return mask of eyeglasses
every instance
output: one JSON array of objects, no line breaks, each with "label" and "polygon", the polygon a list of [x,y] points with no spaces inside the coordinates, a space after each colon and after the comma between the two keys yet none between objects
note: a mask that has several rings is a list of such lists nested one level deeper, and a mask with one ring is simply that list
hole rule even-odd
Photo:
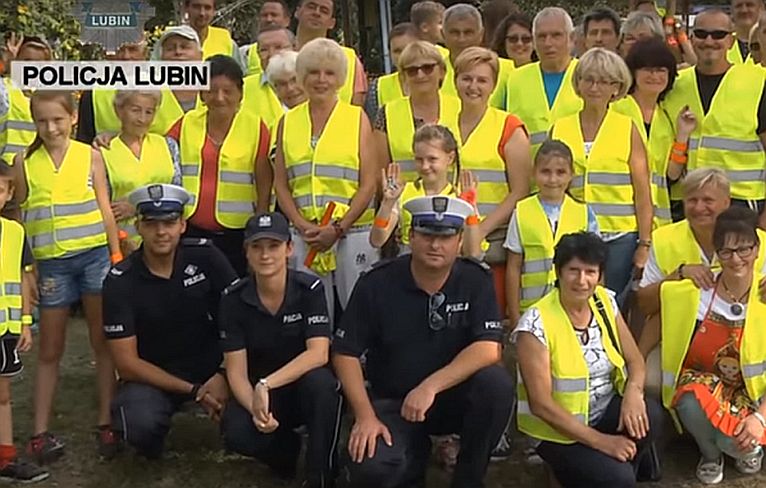
[{"label": "eyeglasses", "polygon": [[445,328],[447,324],[446,319],[437,310],[443,305],[446,300],[446,296],[441,292],[437,292],[429,297],[428,305],[429,321],[429,327],[435,331],[439,331]]},{"label": "eyeglasses", "polygon": [[693,34],[697,39],[703,40],[710,36],[715,40],[721,40],[731,33],[725,30],[716,30],[694,29]]},{"label": "eyeglasses", "polygon": [[752,244],[748,246],[742,246],[734,249],[730,248],[723,248],[716,250],[716,254],[717,254],[720,260],[728,260],[732,258],[735,252],[740,258],[746,258],[750,256],[757,244]]},{"label": "eyeglasses", "polygon": [[432,74],[434,70],[438,63],[430,63],[418,66],[411,66],[403,68],[403,69],[407,76],[412,77],[417,76],[418,72],[422,71],[424,75],[428,75]]},{"label": "eyeglasses", "polygon": [[579,80],[584,84],[588,86],[596,86],[603,87],[614,86],[619,83],[614,81],[603,79],[598,79],[590,77],[586,77]]},{"label": "eyeglasses", "polygon": [[514,44],[521,42],[523,44],[528,44],[532,42],[532,35],[520,35],[514,34],[505,37],[506,42]]}]

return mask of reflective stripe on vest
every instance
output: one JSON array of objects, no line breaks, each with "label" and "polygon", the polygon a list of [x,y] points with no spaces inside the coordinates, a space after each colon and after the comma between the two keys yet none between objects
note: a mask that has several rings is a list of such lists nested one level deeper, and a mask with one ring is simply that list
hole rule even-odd
[{"label": "reflective stripe on vest", "polygon": [[[406,203],[414,198],[426,196],[425,188],[422,185],[422,181],[419,179],[415,181],[406,183],[399,200],[400,209],[399,214],[399,227],[400,241],[402,244],[409,245],[409,234],[412,222],[412,214],[403,207]],[[448,183],[439,194],[443,196],[455,195],[455,190],[452,184]]]},{"label": "reflective stripe on vest", "polygon": [[597,217],[601,232],[633,232],[637,230],[637,220],[635,214],[634,196],[629,163],[633,122],[631,118],[609,109],[592,144],[590,155],[586,158],[579,114],[575,114],[562,118],[553,125],[552,138],[561,140],[571,148],[574,156],[575,174],[585,178],[574,179],[570,185],[570,191],[573,197],[590,205]]},{"label": "reflective stripe on vest", "polygon": [[351,48],[341,46],[347,60],[347,71],[344,83],[338,92],[338,99],[347,103],[351,103],[354,93],[356,75],[357,59],[355,51]]},{"label": "reflective stripe on vest", "polygon": [[[404,97],[384,105],[387,127],[386,129],[390,154],[393,162],[397,162],[400,166],[401,175],[405,182],[414,181],[418,177],[414,162],[413,141],[415,132],[414,119],[409,97]],[[447,127],[458,140],[460,135],[458,118],[461,107],[460,99],[444,95],[440,95],[439,119],[438,123]]]},{"label": "reflective stripe on vest", "polygon": [[[533,306],[538,309],[545,333],[545,337],[550,360],[552,395],[554,401],[584,424],[588,423],[590,398],[589,387],[589,373],[582,349],[570,321],[561,304],[558,289],[554,289]],[[589,299],[589,305],[602,333],[602,343],[607,356],[613,367],[615,388],[618,393],[622,394],[626,379],[625,362],[620,353],[619,334],[611,300],[605,289],[599,286],[595,292],[604,305],[609,324],[605,323],[597,310],[593,298]],[[533,414],[529,407],[529,399],[520,373],[517,385],[518,401],[517,417],[519,430],[536,439],[566,444],[570,444],[575,442]],[[616,350],[605,327],[611,327],[612,334],[618,342]]]},{"label": "reflective stripe on vest", "polygon": [[507,94],[506,110],[521,119],[530,135],[533,156],[535,155],[541,143],[547,139],[548,132],[554,123],[561,118],[579,112],[582,108],[582,100],[575,94],[572,84],[572,76],[578,60],[572,59],[566,71],[560,88],[552,105],[548,106],[541,68],[539,62],[532,63],[513,70],[508,77],[506,90]]},{"label": "reflective stripe on vest", "polygon": [[214,55],[220,54],[230,56],[233,54],[233,41],[229,32],[227,29],[212,26],[208,26],[208,30],[207,35],[202,45],[203,57],[202,59],[206,59]]},{"label": "reflective stripe on vest", "polygon": [[[284,116],[282,147],[288,179],[288,185],[296,205],[305,219],[314,222],[320,222],[326,206],[330,201],[349,205],[359,189],[359,143],[361,108],[338,100],[314,148],[311,147],[311,125],[309,103],[305,102],[288,111]],[[374,218],[373,202],[370,201],[362,215],[353,225],[357,226],[371,224]]]},{"label": "reflective stripe on vest", "polygon": [[402,90],[398,72],[394,72],[380,77],[377,80],[377,97],[378,107],[382,107],[388,103],[397,99],[402,98],[405,96]]},{"label": "reflective stripe on vest", "polygon": [[489,106],[484,115],[466,141],[461,144],[460,151],[460,168],[466,170],[470,170],[480,183],[477,189],[477,202],[480,207],[480,214],[485,217],[499,206],[507,196],[510,191],[509,182],[507,178],[506,163],[499,153],[498,148],[502,138],[508,114]]},{"label": "reflective stripe on vest", "polygon": [[[148,133],[142,141],[139,160],[119,136],[111,141],[109,148],[102,148],[101,152],[107,171],[108,178],[112,192],[112,201],[124,200],[134,190],[140,187],[151,184],[168,184],[172,182],[175,170],[172,157],[166,140],[164,136]],[[138,242],[135,228],[135,218],[131,217],[118,221],[118,226]]]},{"label": "reflective stripe on vest", "polygon": [[36,127],[32,119],[30,109],[29,100],[22,91],[16,88],[9,79],[4,79],[5,88],[8,94],[9,107],[7,113],[0,124],[0,157],[10,164],[13,164],[13,159],[16,153],[23,151],[34,140],[36,133]]},{"label": "reflective stripe on vest", "polygon": [[57,170],[46,148],[42,146],[24,159],[24,170],[27,178],[28,192],[27,199],[22,205],[24,223],[34,255],[36,259],[48,259],[60,257],[69,253],[87,250],[107,243],[102,215],[97,204],[95,193],[89,183],[91,172],[91,147],[76,141],[71,141],[62,162]]},{"label": "reflective stripe on vest", "polygon": [[556,279],[553,263],[554,252],[555,246],[563,235],[588,230],[588,212],[587,205],[577,202],[566,194],[562,205],[555,234],[551,228],[544,210],[537,195],[533,195],[518,202],[516,208],[516,221],[518,225],[519,237],[523,252],[523,257],[521,273],[521,312],[525,311],[552,289]]},{"label": "reflective stripe on vest", "polygon": [[279,119],[284,113],[284,108],[282,104],[279,100],[271,85],[267,82],[263,83],[262,77],[263,73],[246,77],[244,81],[242,108],[252,112],[255,115],[261,118],[270,130],[274,128]]},{"label": "reflective stripe on vest", "polygon": [[260,74],[263,72],[260,58],[258,48],[258,42],[253,42],[248,49],[248,64],[247,75],[253,75]]},{"label": "reflective stripe on vest", "polygon": [[22,327],[21,321],[22,309],[22,259],[25,242],[23,228],[19,223],[0,217],[0,256],[2,264],[0,268],[0,312],[0,338],[7,332],[16,335],[20,334]]},{"label": "reflective stripe on vest", "polygon": [[[716,92],[713,97],[706,115],[703,110],[694,67],[680,72],[673,89],[663,102],[671,119],[675,119],[684,106],[688,106],[698,120],[697,126],[690,138],[687,167],[689,171],[697,168],[712,167],[724,170],[731,181],[731,198],[747,200],[760,200],[766,198],[766,156],[757,134],[758,122],[758,104],[752,101],[760,99],[763,89],[764,77],[762,68],[748,64],[739,64],[729,68],[724,75]],[[673,199],[682,199],[677,189],[673,188]]]},{"label": "reflective stripe on vest", "polygon": [[[250,216],[254,214],[254,203],[257,199],[254,178],[255,161],[260,141],[260,133],[261,119],[246,110],[239,110],[235,117],[219,151],[216,196],[217,204],[215,214],[216,220],[221,226],[231,229],[243,229]],[[202,151],[207,135],[207,107],[191,111],[183,117],[180,141],[183,185],[195,198],[186,206],[185,214],[188,218],[195,213],[199,202]]]}]

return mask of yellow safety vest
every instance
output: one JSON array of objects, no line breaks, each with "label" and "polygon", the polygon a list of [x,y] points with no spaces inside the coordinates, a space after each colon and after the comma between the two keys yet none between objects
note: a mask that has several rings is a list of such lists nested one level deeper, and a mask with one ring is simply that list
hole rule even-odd
[{"label": "yellow safety vest", "polygon": [[498,146],[502,138],[506,120],[509,114],[489,106],[484,115],[466,141],[462,142],[460,149],[460,170],[469,170],[478,177],[479,183],[477,190],[477,204],[480,215],[487,216],[497,208],[507,196],[510,190],[505,161],[498,151]]},{"label": "yellow safety vest", "polygon": [[114,107],[114,101],[117,91],[112,89],[99,89],[92,91],[92,98],[94,121],[95,129],[97,134],[106,132],[115,134],[121,131],[121,122]]},{"label": "yellow safety vest", "polygon": [[[488,101],[488,106],[502,110],[506,110],[506,99],[507,83],[509,75],[515,68],[513,61],[508,59],[498,58],[499,63],[498,78],[494,89]],[[449,55],[445,56],[446,72],[444,80],[440,89],[440,93],[451,96],[459,97],[455,80],[455,72],[450,59]]]},{"label": "yellow safety vest", "polygon": [[629,165],[633,122],[630,118],[610,109],[604,119],[593,143],[589,158],[585,156],[584,142],[578,113],[560,119],[553,125],[552,138],[561,140],[569,146],[574,156],[574,177],[570,185],[570,192],[573,197],[590,205],[596,215],[601,232],[634,232],[638,229],[634,203],[634,196]]},{"label": "yellow safety vest", "polygon": [[0,266],[0,338],[7,332],[18,336],[21,332],[22,326],[21,322],[22,310],[22,256],[25,243],[23,226],[17,222],[0,217],[0,255],[2,259],[2,266]]},{"label": "yellow safety vest", "polygon": [[208,30],[206,38],[203,43],[202,48],[204,60],[214,55],[221,54],[229,56],[232,56],[233,52],[233,41],[228,29],[211,26],[208,26]]},{"label": "yellow safety vest", "polygon": [[521,311],[523,312],[533,305],[549,291],[553,289],[556,278],[553,262],[555,246],[563,235],[588,230],[588,211],[587,206],[566,195],[562,204],[555,234],[550,226],[538,195],[532,195],[518,202],[516,208],[516,217],[518,226],[520,242],[523,250],[523,259],[521,271]]},{"label": "yellow safety vest", "polygon": [[[701,296],[701,292],[690,279],[681,281],[669,281],[662,283],[660,291],[660,300],[662,336],[661,347],[662,375],[662,398],[664,406],[670,410],[676,390],[678,378],[682,369],[696,326],[697,312]],[[759,298],[759,281],[761,277],[756,271],[751,286],[740,347],[740,365],[743,378],[749,397],[758,401],[766,392],[766,351],[763,346],[766,341],[766,337],[762,325],[763,319],[766,315],[766,305]]]},{"label": "yellow safety vest", "polygon": [[345,81],[338,93],[339,100],[343,101],[347,103],[351,103],[354,93],[354,88],[356,75],[357,59],[355,51],[351,48],[340,46],[346,56],[347,60],[347,73]]},{"label": "yellow safety vest", "polygon": [[[574,331],[573,327],[560,302],[559,290],[555,289],[536,303],[545,331],[545,337],[549,354],[552,385],[552,397],[559,405],[574,416],[582,423],[587,425],[589,416],[589,372],[580,343]],[[592,298],[588,302],[602,333],[602,343],[608,358],[614,367],[614,385],[619,394],[623,393],[627,376],[624,359],[621,354],[620,338],[611,301],[605,289],[599,285],[595,292],[604,306],[609,321],[606,325]],[[518,427],[520,431],[536,439],[564,444],[572,444],[576,441],[559,432],[540,418],[533,415],[529,406],[528,396],[522,380],[517,383],[518,406],[517,411]],[[611,327],[611,334],[618,343],[616,349],[610,338],[607,327]]]},{"label": "yellow safety vest", "polygon": [[5,78],[3,82],[8,93],[9,105],[8,113],[0,121],[0,157],[9,164],[13,164],[13,159],[16,153],[24,150],[34,140],[37,129],[32,119],[29,100],[22,91],[14,86],[10,79]]},{"label": "yellow safety vest", "polygon": [[[107,132],[115,134],[121,131],[121,124],[114,107],[115,90],[102,89],[92,91],[95,129],[97,134]],[[161,100],[155,112],[155,116],[149,129],[150,133],[165,135],[170,129],[184,114],[183,109],[171,90],[164,88],[160,90]],[[198,95],[195,108],[203,106]]]},{"label": "yellow safety vest", "polygon": [[650,177],[654,215],[654,227],[657,228],[671,223],[670,198],[667,182],[667,169],[670,152],[675,141],[675,132],[670,117],[662,106],[656,106],[651,120],[650,133],[647,134],[641,109],[633,96],[629,95],[609,105],[615,111],[631,118],[641,136],[646,148]]},{"label": "yellow safety vest", "polygon": [[581,111],[583,107],[583,101],[575,94],[572,82],[572,76],[578,60],[573,59],[567,68],[560,88],[553,103],[549,107],[543,81],[542,71],[539,62],[532,63],[515,69],[508,77],[506,110],[520,118],[524,123],[530,135],[533,157],[537,152],[540,144],[547,139],[549,130],[558,119]]},{"label": "yellow safety vest", "polygon": [[[682,70],[675,82],[674,87],[663,102],[673,122],[679,113],[687,104],[698,120],[697,126],[690,139],[687,167],[689,171],[699,168],[714,167],[725,171],[731,183],[731,197],[736,199],[759,200],[766,198],[766,156],[760,140],[756,133],[758,124],[757,107],[764,88],[764,73],[762,68],[747,64],[731,66],[724,76],[711,102],[708,113],[704,114],[697,85],[695,68]],[[673,197],[681,199],[677,193]]]},{"label": "yellow safety vest", "polygon": [[267,82],[262,82],[262,73],[248,76],[244,80],[242,108],[251,112],[255,115],[261,118],[269,129],[274,129],[279,119],[284,113],[284,108],[270,84]]},{"label": "yellow safety vest", "polygon": [[[313,222],[321,221],[326,205],[333,201],[340,204],[349,205],[359,189],[360,168],[359,145],[361,108],[338,100],[314,148],[311,146],[312,132],[309,104],[305,102],[289,110],[284,117],[282,146],[290,191],[296,205],[304,218]],[[354,224],[355,226],[370,225],[374,218],[373,201]]]},{"label": "yellow safety vest", "polygon": [[90,185],[92,166],[92,148],[85,144],[71,140],[60,167],[56,168],[46,148],[42,146],[24,159],[24,168],[28,189],[27,199],[22,205],[24,225],[28,234],[34,257],[38,260],[57,258],[71,253],[90,249],[107,244],[103,218],[98,205],[94,189]]},{"label": "yellow safety vest", "polygon": [[377,79],[377,98],[378,106],[382,107],[392,101],[401,98],[405,96],[402,90],[398,71],[382,76]]},{"label": "yellow safety vest", "polygon": [[[409,235],[412,224],[412,214],[403,207],[409,201],[418,197],[426,196],[425,190],[420,179],[413,182],[407,182],[400,197],[400,209],[399,226],[401,235],[400,240],[404,245],[409,245]],[[452,184],[448,183],[437,195],[446,196],[455,195],[455,189]]]},{"label": "yellow safety vest", "polygon": [[[254,213],[254,203],[257,198],[254,180],[255,162],[259,144],[261,120],[247,110],[239,110],[236,115],[219,151],[218,163],[215,219],[221,226],[231,229],[243,229],[247,221]],[[202,169],[202,151],[207,135],[207,107],[191,111],[184,116],[179,143],[181,152],[183,187],[192,195],[192,199],[184,210],[187,218],[194,214],[199,203],[200,181]]]},{"label": "yellow safety vest", "polygon": [[256,42],[249,47],[248,52],[248,66],[247,75],[261,74],[263,71],[259,54],[258,49],[258,43]]},{"label": "yellow safety vest", "polygon": [[[413,112],[409,97],[403,97],[387,104],[383,107],[386,115],[387,134],[389,149],[392,160],[400,165],[401,174],[405,181],[413,181],[418,177],[415,166],[413,147],[413,141],[415,132]],[[462,104],[458,98],[440,94],[439,118],[438,123],[450,129],[456,140],[460,139],[459,123],[458,119]]]},{"label": "yellow safety vest", "polygon": [[[102,148],[101,152],[107,171],[108,177],[112,192],[112,201],[125,199],[134,190],[140,187],[151,184],[171,184],[174,173],[173,160],[165,137],[151,133],[146,135],[141,145],[140,158],[136,158],[134,154],[120,137],[115,137],[111,142],[109,148]],[[117,222],[119,227],[128,233],[131,238],[138,238],[135,226],[135,218],[131,217]]]},{"label": "yellow safety vest", "polygon": [[755,63],[750,52],[744,60],[738,43],[736,33],[733,34],[734,40],[733,45],[727,52],[727,60],[732,64],[746,64],[755,65]]}]

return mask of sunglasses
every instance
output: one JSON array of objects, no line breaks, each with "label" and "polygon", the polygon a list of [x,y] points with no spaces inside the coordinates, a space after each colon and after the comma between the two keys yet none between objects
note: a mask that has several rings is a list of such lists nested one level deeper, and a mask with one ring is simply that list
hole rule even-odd
[{"label": "sunglasses", "polygon": [[510,35],[505,37],[505,40],[510,43],[515,44],[520,42],[524,44],[528,44],[532,42],[532,36],[528,35],[519,35],[513,34],[515,35]]},{"label": "sunglasses", "polygon": [[446,319],[437,310],[443,305],[446,300],[446,296],[441,292],[437,292],[429,297],[428,305],[429,325],[430,328],[435,331],[439,331],[445,328],[447,324]]},{"label": "sunglasses", "polygon": [[715,40],[721,40],[731,33],[725,30],[711,30],[713,31],[702,29],[694,29],[693,34],[697,39],[703,40],[711,36]]},{"label": "sunglasses", "polygon": [[410,66],[403,69],[407,76],[412,77],[417,76],[418,72],[422,71],[424,75],[428,75],[432,74],[434,70],[438,63],[431,63],[418,66]]},{"label": "sunglasses", "polygon": [[722,248],[717,250],[716,252],[720,260],[726,261],[732,258],[735,252],[740,258],[745,258],[749,257],[752,253],[756,245],[754,244],[747,246],[742,246],[734,249],[730,248]]}]

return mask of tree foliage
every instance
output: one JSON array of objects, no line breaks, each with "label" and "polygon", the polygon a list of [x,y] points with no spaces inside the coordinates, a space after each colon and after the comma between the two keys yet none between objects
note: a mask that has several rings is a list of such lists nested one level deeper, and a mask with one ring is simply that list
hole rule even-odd
[{"label": "tree foliage", "polygon": [[6,35],[13,32],[29,35],[43,36],[50,44],[54,52],[59,59],[79,59],[81,46],[79,41],[80,27],[79,23],[72,14],[73,0],[0,0],[0,25]]}]

